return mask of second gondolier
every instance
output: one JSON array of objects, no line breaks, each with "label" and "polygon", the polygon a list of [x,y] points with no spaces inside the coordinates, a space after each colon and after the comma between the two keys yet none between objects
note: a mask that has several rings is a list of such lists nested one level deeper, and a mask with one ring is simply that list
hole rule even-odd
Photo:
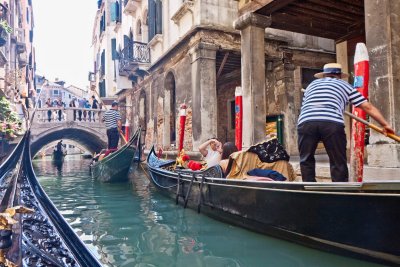
[{"label": "second gondolier", "polygon": [[105,124],[107,131],[108,145],[108,149],[111,150],[116,150],[118,146],[119,138],[119,134],[121,131],[122,124],[121,121],[121,116],[118,110],[118,102],[114,101],[110,110],[106,111],[103,117],[103,120]]}]

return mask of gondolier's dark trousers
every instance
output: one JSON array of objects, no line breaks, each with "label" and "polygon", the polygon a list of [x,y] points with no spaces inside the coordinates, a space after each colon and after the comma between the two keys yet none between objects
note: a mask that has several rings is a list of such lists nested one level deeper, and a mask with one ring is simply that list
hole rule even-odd
[{"label": "gondolier's dark trousers", "polygon": [[333,182],[348,182],[348,171],[346,153],[346,137],[343,124],[326,121],[308,121],[298,125],[298,146],[300,154],[300,165],[303,182],[315,182],[315,159],[314,155],[319,141],[322,141],[329,157],[331,177]]},{"label": "gondolier's dark trousers", "polygon": [[118,147],[119,137],[119,133],[117,128],[110,128],[112,129],[107,129],[108,145],[108,149],[116,149]]}]

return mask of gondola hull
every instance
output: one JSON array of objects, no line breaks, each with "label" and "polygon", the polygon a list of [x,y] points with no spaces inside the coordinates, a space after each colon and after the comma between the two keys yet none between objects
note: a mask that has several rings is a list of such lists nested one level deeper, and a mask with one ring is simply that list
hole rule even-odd
[{"label": "gondola hull", "polygon": [[258,182],[223,179],[219,167],[215,167],[203,172],[178,171],[170,171],[167,167],[172,164],[158,159],[153,149],[148,156],[148,166],[152,182],[159,190],[180,202],[218,219],[258,232],[274,236],[309,246],[315,248],[393,265],[400,265],[400,240],[394,237],[400,236],[400,228],[398,224],[400,217],[400,185],[396,183],[371,183],[367,184],[349,183],[301,183],[279,182]]},{"label": "gondola hull", "polygon": [[102,160],[93,164],[91,167],[91,174],[93,178],[98,180],[102,182],[110,183],[119,182],[124,182],[128,181],[128,173],[131,167],[132,162],[137,163],[139,162],[140,150],[140,128],[129,141],[127,144],[122,147],[117,151],[109,155]]},{"label": "gondola hull", "polygon": [[55,150],[54,152],[53,150],[52,160],[55,162],[59,163],[64,161],[65,154],[61,151],[59,151]]}]

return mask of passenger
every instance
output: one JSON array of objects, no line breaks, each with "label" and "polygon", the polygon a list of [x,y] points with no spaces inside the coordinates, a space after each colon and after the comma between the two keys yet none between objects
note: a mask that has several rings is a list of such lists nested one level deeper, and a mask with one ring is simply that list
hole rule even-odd
[{"label": "passenger", "polygon": [[216,165],[219,164],[220,160],[221,160],[222,146],[220,142],[215,138],[213,138],[208,140],[202,144],[198,147],[199,151],[202,155],[207,164],[208,168]]},{"label": "passenger", "polygon": [[227,175],[226,171],[228,166],[229,160],[230,155],[233,153],[238,151],[238,149],[234,143],[232,142],[226,142],[222,147],[221,162],[220,160],[219,164],[225,176]]}]

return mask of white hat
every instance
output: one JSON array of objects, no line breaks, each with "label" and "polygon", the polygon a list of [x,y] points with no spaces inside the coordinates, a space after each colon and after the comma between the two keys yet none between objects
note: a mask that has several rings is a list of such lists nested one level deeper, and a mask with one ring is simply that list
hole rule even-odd
[{"label": "white hat", "polygon": [[317,78],[322,78],[326,75],[328,74],[341,75],[341,78],[347,78],[349,75],[347,73],[343,73],[341,64],[337,63],[327,63],[329,64],[325,64],[323,68],[323,72],[318,73],[313,76]]}]

